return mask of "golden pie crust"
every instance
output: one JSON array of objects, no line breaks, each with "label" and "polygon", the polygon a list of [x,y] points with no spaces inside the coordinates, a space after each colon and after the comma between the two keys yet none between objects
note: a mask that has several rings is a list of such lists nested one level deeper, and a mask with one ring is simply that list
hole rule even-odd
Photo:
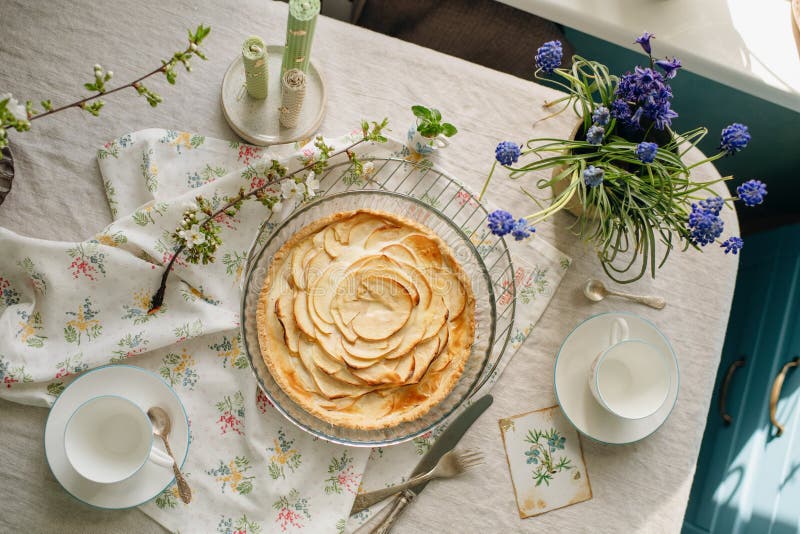
[{"label": "golden pie crust", "polygon": [[448,395],[458,381],[469,358],[474,337],[475,302],[470,281],[446,244],[428,228],[392,213],[363,209],[338,213],[309,224],[289,239],[273,257],[258,302],[257,323],[261,355],[274,379],[292,400],[320,419],[335,425],[360,429],[383,429],[421,417]]}]

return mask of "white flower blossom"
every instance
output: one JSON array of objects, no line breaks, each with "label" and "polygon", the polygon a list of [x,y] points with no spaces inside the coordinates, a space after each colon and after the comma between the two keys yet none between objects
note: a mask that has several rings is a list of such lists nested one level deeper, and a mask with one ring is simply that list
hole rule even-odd
[{"label": "white flower blossom", "polygon": [[305,180],[306,193],[309,198],[313,198],[316,194],[316,190],[320,189],[320,185],[318,180],[316,180],[316,176],[314,172],[310,171],[307,176]]},{"label": "white flower blossom", "polygon": [[363,164],[363,169],[362,171],[364,176],[368,176],[372,174],[375,170],[375,166],[373,162],[371,161],[370,161]]},{"label": "white flower blossom", "polygon": [[196,203],[192,201],[187,201],[182,204],[182,209],[183,213],[185,213],[189,211],[196,211],[199,209]]},{"label": "white flower blossom", "polygon": [[27,112],[25,106],[17,101],[10,92],[4,94],[0,94],[0,102],[7,100],[6,107],[7,111],[18,121],[27,120]]},{"label": "white flower blossom", "polygon": [[206,240],[205,236],[200,229],[199,225],[196,224],[187,230],[182,230],[177,233],[186,243],[186,247],[191,250],[194,246],[203,244]]},{"label": "white flower blossom", "polygon": [[287,179],[282,182],[281,187],[282,198],[288,200],[296,197],[302,194],[302,192],[300,189],[300,185],[296,183],[293,179]]}]

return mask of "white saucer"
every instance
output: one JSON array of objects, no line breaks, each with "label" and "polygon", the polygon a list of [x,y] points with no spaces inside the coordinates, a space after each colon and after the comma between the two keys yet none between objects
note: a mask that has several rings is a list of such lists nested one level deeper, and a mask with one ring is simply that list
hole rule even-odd
[{"label": "white saucer", "polygon": [[313,61],[310,62],[306,78],[306,93],[298,122],[295,128],[284,128],[279,121],[279,109],[281,105],[281,86],[280,73],[284,47],[270,44],[267,48],[268,56],[268,94],[266,99],[255,99],[249,96],[245,87],[245,72],[241,54],[232,62],[225,74],[222,82],[221,101],[223,113],[229,125],[237,134],[250,143],[262,146],[288,143],[307,138],[317,131],[324,117],[327,96],[324,77]]},{"label": "white saucer", "polygon": [[172,425],[169,437],[171,447],[182,467],[187,455],[189,446],[189,423],[184,407],[175,393],[159,376],[145,369],[128,365],[110,365],[86,372],[69,385],[56,400],[49,413],[46,424],[44,438],[46,457],[53,475],[69,494],[86,504],[105,509],[121,509],[140,505],[154,498],[174,481],[173,470],[148,462],[130,478],[115,484],[99,484],[85,479],[74,470],[67,459],[64,447],[64,431],[69,418],[75,410],[88,399],[103,395],[115,395],[124,397],[139,405],[145,412],[150,406],[158,405],[165,409],[170,417]]},{"label": "white saucer", "polygon": [[[564,414],[579,431],[588,437],[607,444],[626,444],[638,441],[654,433],[668,418],[677,400],[679,385],[679,371],[674,352],[667,338],[650,322],[634,314],[619,312],[609,312],[590,317],[578,325],[563,342],[556,359],[554,371],[554,383],[557,400]],[[664,403],[656,413],[643,419],[629,420],[617,417],[604,409],[593,397],[588,385],[588,380],[591,364],[606,342],[615,317],[623,317],[630,325],[630,337],[647,341],[671,356],[670,375],[670,388]]]}]

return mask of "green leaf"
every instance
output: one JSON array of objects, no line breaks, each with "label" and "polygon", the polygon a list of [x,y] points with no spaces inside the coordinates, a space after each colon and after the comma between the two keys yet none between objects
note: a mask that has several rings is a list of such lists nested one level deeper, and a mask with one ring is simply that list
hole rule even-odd
[{"label": "green leaf", "polygon": [[433,107],[430,111],[432,116],[432,120],[437,122],[442,120],[442,116],[439,110]]},{"label": "green leaf", "polygon": [[164,73],[168,82],[169,83],[173,85],[175,84],[177,75],[175,71],[170,67],[165,70]]},{"label": "green leaf", "polygon": [[457,128],[453,125],[449,123],[443,123],[442,126],[442,133],[447,137],[451,137],[457,133],[459,133],[458,132]]},{"label": "green leaf", "polygon": [[418,125],[418,131],[425,137],[432,138],[440,133],[440,128],[438,125],[434,125],[426,123]]},{"label": "green leaf", "polygon": [[104,105],[104,102],[101,100],[97,100],[91,103],[83,103],[80,107],[94,116],[98,116],[100,111]]},{"label": "green leaf", "polygon": [[431,111],[427,108],[423,106],[419,105],[415,105],[411,108],[413,113],[417,118],[422,119],[426,119],[430,120],[431,116]]},{"label": "green leaf", "polygon": [[206,27],[200,24],[197,28],[193,35],[191,31],[192,30],[188,30],[189,36],[189,41],[199,45],[210,32],[212,28]]}]

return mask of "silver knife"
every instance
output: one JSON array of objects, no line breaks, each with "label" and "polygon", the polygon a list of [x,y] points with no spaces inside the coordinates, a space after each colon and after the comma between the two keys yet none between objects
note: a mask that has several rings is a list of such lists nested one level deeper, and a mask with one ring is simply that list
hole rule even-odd
[{"label": "silver knife", "polygon": [[[410,476],[413,477],[427,472],[433,469],[443,455],[452,450],[471,426],[488,408],[492,404],[493,398],[490,394],[475,401],[455,419],[449,425],[415,467]],[[395,521],[404,509],[426,486],[428,482],[423,482],[411,489],[405,490],[394,503],[390,512],[374,532],[379,533],[388,533]],[[361,510],[351,510],[351,514]]]}]

